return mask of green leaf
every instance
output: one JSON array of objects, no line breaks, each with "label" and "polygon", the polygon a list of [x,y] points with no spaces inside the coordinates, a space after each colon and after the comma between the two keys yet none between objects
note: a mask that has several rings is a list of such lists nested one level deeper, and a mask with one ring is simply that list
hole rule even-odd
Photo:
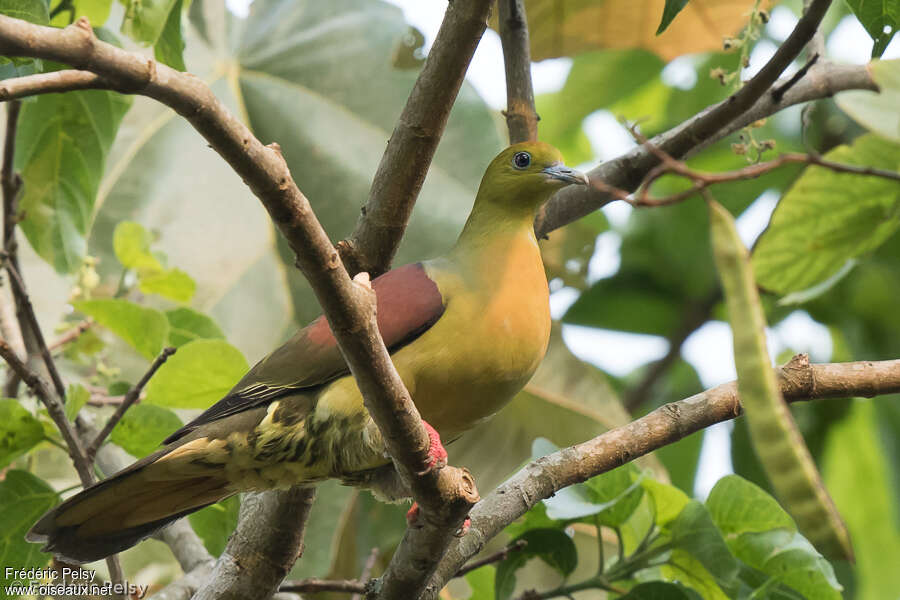
[{"label": "green leaf", "polygon": [[495,576],[496,568],[492,565],[488,565],[474,570],[465,575],[465,579],[471,589],[472,593],[468,600],[494,600],[495,596]]},{"label": "green leaf", "polygon": [[182,421],[175,413],[166,408],[146,403],[141,403],[130,407],[123,417],[110,434],[110,441],[118,445],[134,457],[142,457],[151,453],[157,449],[165,438],[183,425]]},{"label": "green leaf", "polygon": [[113,234],[113,247],[116,257],[124,267],[137,270],[159,270],[163,268],[157,258],[152,255],[150,248],[153,236],[139,223],[128,221],[122,221],[116,227]]},{"label": "green leaf", "polygon": [[[57,504],[59,496],[47,483],[26,471],[18,470],[8,470],[0,484],[0,505],[3,509],[0,513],[0,563],[5,567],[20,568],[41,567],[49,562],[51,555],[42,553],[39,545],[26,542],[24,538],[26,532],[42,514]],[[12,582],[6,576],[4,568],[0,573],[0,579],[4,584]]]},{"label": "green leaf", "polygon": [[74,422],[78,413],[86,404],[90,398],[90,393],[83,385],[75,383],[68,386],[66,393],[65,413],[68,420]]},{"label": "green leaf", "polygon": [[642,476],[633,464],[629,463],[608,472],[594,477],[584,483],[592,502],[606,507],[595,516],[602,524],[612,527],[618,527],[629,518],[641,502],[644,490],[641,486]]},{"label": "green leaf", "polygon": [[511,555],[506,559],[498,564],[496,568],[494,582],[495,600],[507,600],[511,598],[515,590],[516,582],[516,571],[525,565],[529,557],[520,552]]},{"label": "green leaf", "polygon": [[153,359],[159,354],[168,335],[168,321],[163,313],[155,309],[147,308],[123,299],[97,299],[74,302],[72,307],[90,317],[114,333],[134,348],[147,359]]},{"label": "green leaf", "polygon": [[104,171],[106,158],[122,118],[131,104],[131,97],[101,90],[89,90],[57,94],[40,95],[23,105],[17,135],[16,168],[21,172],[24,182],[24,192],[19,203],[25,217],[20,225],[33,248],[60,273],[71,273],[79,267],[86,250],[85,237],[88,231],[100,179]]},{"label": "green leaf", "polygon": [[519,553],[525,556],[536,556],[566,577],[576,569],[578,559],[577,551],[574,543],[569,535],[558,529],[531,529],[513,541],[523,540],[528,543]]},{"label": "green leaf", "polygon": [[168,17],[161,34],[154,47],[155,58],[159,61],[181,71],[186,71],[183,55],[185,44],[182,34],[182,29],[181,25],[183,0],[177,0]]},{"label": "green leaf", "polygon": [[900,59],[872,61],[868,66],[869,73],[878,86],[880,91],[856,90],[836,94],[835,101],[839,107],[865,128],[894,142],[900,143],[900,113],[896,109],[900,102]]},{"label": "green leaf", "polygon": [[825,600],[840,600],[842,587],[837,581],[831,564],[800,534],[794,531],[782,529],[774,529],[769,531],[749,533],[727,538],[729,547],[741,561],[801,593],[804,597]]},{"label": "green leaf", "polygon": [[146,402],[174,408],[206,408],[224,396],[248,370],[247,362],[239,350],[222,340],[195,340],[180,347],[177,353],[168,359],[147,386],[147,397]]},{"label": "green leaf", "polygon": [[644,488],[652,499],[656,510],[656,523],[663,528],[667,528],[681,513],[690,501],[690,498],[681,490],[673,486],[662,483],[650,478],[644,478],[641,483]]},{"label": "green leaf", "polygon": [[[71,3],[73,11],[63,10],[57,13],[50,23],[52,26],[62,28],[77,20],[82,17],[86,17],[93,28],[100,28],[108,19],[111,10],[112,0],[76,0]],[[53,1],[49,3],[55,8],[62,2]]]},{"label": "green leaf", "polygon": [[18,457],[24,454],[43,440],[44,436],[43,428],[39,420],[35,417],[16,400],[4,398],[0,400],[0,469],[7,466]]},{"label": "green leaf", "polygon": [[716,264],[722,284],[734,339],[734,356],[738,377],[738,389],[753,445],[776,492],[795,519],[799,528],[823,551],[834,557],[852,557],[849,535],[822,481],[812,457],[780,391],[767,349],[764,329],[766,323],[748,254],[737,232],[733,216],[723,207],[710,199],[710,226]]},{"label": "green leaf", "polygon": [[196,287],[194,280],[186,273],[180,269],[175,268],[139,276],[139,287],[142,292],[156,294],[180,302],[187,302],[193,297]]},{"label": "green leaf", "polygon": [[822,461],[825,479],[851,531],[856,555],[855,571],[858,585],[853,597],[877,600],[894,597],[900,587],[900,570],[895,568],[900,562],[900,539],[897,535],[900,519],[897,514],[897,498],[888,482],[890,469],[886,453],[891,446],[880,443],[877,433],[880,416],[873,405],[877,402],[897,402],[897,395],[870,400],[858,400],[853,403],[849,416],[834,426],[829,433]]},{"label": "green leaf", "polygon": [[178,268],[166,269],[152,253],[150,248],[152,237],[141,224],[125,221],[117,225],[113,235],[113,249],[122,265],[137,272],[141,291],[145,293],[154,293],[179,302],[187,302],[193,297],[196,286],[194,280],[186,273]]},{"label": "green leaf", "polygon": [[641,282],[629,281],[625,277],[614,277],[597,282],[579,296],[562,318],[565,323],[654,335],[667,336],[681,323],[683,312],[677,302],[673,302],[669,295],[654,288],[652,280],[645,279]]},{"label": "green leaf", "polygon": [[[754,248],[753,265],[760,286],[780,294],[804,290],[825,280],[839,271],[847,261],[874,251],[900,227],[900,188],[896,181],[847,173],[839,173],[811,165],[781,200],[775,210],[768,227]],[[868,133],[856,139],[852,146],[841,146],[827,153],[824,158],[836,162],[897,171],[900,164],[900,145]]]},{"label": "green leaf", "polygon": [[688,0],[666,0],[660,24],[655,35],[659,35],[665,31],[674,19],[677,14],[687,5]]},{"label": "green leaf", "polygon": [[192,514],[188,518],[192,527],[203,542],[207,550],[215,557],[220,556],[236,526],[240,507],[240,501],[239,496],[235,495]]},{"label": "green leaf", "polygon": [[872,57],[876,58],[881,56],[900,26],[900,5],[894,0],[845,0],[873,40]]},{"label": "green leaf", "polygon": [[639,584],[631,589],[626,595],[620,597],[620,600],[699,600],[699,597],[693,591],[674,583],[670,583],[659,581],[652,581]]},{"label": "green leaf", "polygon": [[689,551],[676,548],[671,554],[668,562],[660,567],[660,573],[663,579],[673,582],[677,582],[696,590],[704,600],[729,600],[730,595],[726,594],[714,576]]},{"label": "green leaf", "polygon": [[709,571],[718,581],[727,583],[732,581],[737,576],[740,567],[712,519],[708,510],[699,501],[691,500],[671,524],[671,540],[673,545],[686,551]]},{"label": "green leaf", "polygon": [[793,520],[781,507],[775,499],[758,486],[737,475],[729,475],[720,479],[715,485],[707,498],[706,505],[716,525],[726,536],[751,532],[762,532],[774,529],[782,529],[795,532],[796,526]]},{"label": "green leaf", "polygon": [[136,41],[154,45],[162,34],[171,13],[175,9],[176,5],[180,5],[179,0],[129,0],[125,1],[126,13],[122,26],[121,31]]},{"label": "green leaf", "polygon": [[178,347],[197,339],[225,339],[224,334],[216,323],[211,317],[188,307],[182,307],[165,312],[169,323],[169,344],[173,346]]},{"label": "green leaf", "polygon": [[49,16],[47,4],[42,0],[2,0],[0,3],[0,14],[34,23],[40,25],[49,25]]},{"label": "green leaf", "polygon": [[512,553],[497,566],[494,580],[495,598],[499,600],[504,600],[510,598],[515,588],[516,580],[515,572],[525,565],[530,558],[538,557],[565,577],[572,573],[577,565],[577,550],[571,538],[559,529],[547,528],[543,529],[531,529],[512,541],[525,540],[528,544],[519,551]]}]

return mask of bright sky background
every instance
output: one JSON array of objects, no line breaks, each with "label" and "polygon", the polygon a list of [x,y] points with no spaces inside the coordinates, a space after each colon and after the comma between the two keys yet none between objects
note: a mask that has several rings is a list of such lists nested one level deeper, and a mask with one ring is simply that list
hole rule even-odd
[{"label": "bright sky background", "polygon": [[[609,331],[566,325],[563,330],[565,342],[576,355],[615,375],[625,375],[641,365],[666,355],[668,344],[662,337]],[[736,378],[730,329],[725,322],[710,321],[690,336],[682,348],[682,356],[695,367],[704,386],[708,388]],[[770,355],[774,357],[786,349],[809,353],[814,361],[829,361],[833,349],[828,329],[813,320],[805,311],[797,310],[774,328],[767,330]],[[501,43],[498,35],[489,28],[483,36],[467,73],[467,79],[491,107],[499,110],[505,107],[506,96]],[[632,209],[624,202],[614,202],[603,209],[614,229],[599,235],[589,267],[591,281],[614,275],[619,265],[620,232]],[[707,429],[695,493],[704,498],[719,477],[732,472],[729,450],[729,422]],[[633,147],[634,143],[630,135],[609,111],[597,111],[585,120],[584,126],[598,163],[616,157]],[[863,64],[869,61],[872,42],[858,20],[850,15],[841,21],[826,42],[828,57],[837,62]],[[407,21],[423,33],[427,51],[434,40],[447,6],[447,0],[386,0],[403,8]],[[778,195],[767,191],[738,217],[736,226],[748,247],[763,230],[778,199]],[[532,64],[532,77],[536,94],[552,92],[562,88],[571,65],[571,59],[553,59]],[[669,64],[662,73],[665,82],[676,87],[690,88],[697,82],[690,57],[683,57]],[[786,7],[776,7],[767,26],[768,35],[779,41],[785,39],[797,22],[796,16]],[[744,77],[752,76],[774,53],[776,46],[770,42],[761,42],[753,51]],[[551,309],[555,317],[561,316],[578,295],[575,290],[563,288],[551,295]],[[237,14],[246,15],[249,0],[228,0],[228,7]],[[900,36],[896,36],[884,54],[884,59],[900,57]],[[794,111],[794,120],[799,124],[799,111]]]}]

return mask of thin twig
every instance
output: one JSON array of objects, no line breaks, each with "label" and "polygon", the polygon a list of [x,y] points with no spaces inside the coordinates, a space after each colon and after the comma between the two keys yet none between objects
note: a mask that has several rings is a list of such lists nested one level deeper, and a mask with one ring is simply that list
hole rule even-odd
[{"label": "thin twig", "polygon": [[511,144],[537,139],[539,117],[535,111],[533,86],[531,76],[531,67],[529,33],[523,0],[499,0],[499,29],[504,58],[507,94],[507,106],[505,114]]},{"label": "thin twig", "polygon": [[317,578],[307,578],[300,580],[283,582],[279,589],[280,592],[312,593],[325,592],[340,592],[358,594],[366,594],[366,582],[358,580],[329,580]]},{"label": "thin twig", "polygon": [[[366,582],[370,579],[370,576],[380,552],[379,548],[377,546],[372,548],[359,577],[359,581]],[[362,592],[358,592],[351,595],[351,600],[362,600],[363,594]]]},{"label": "thin twig", "polygon": [[527,540],[518,540],[498,551],[488,556],[468,563],[458,570],[454,577],[457,578],[462,577],[470,572],[483,566],[491,564],[505,560],[510,553],[520,551],[527,546]]},{"label": "thin twig", "polygon": [[61,336],[49,344],[49,348],[51,352],[62,349],[66,345],[75,341],[94,324],[93,320],[88,318],[79,322],[73,327],[64,332]]},{"label": "thin twig", "polygon": [[87,448],[86,452],[89,459],[93,460],[98,449],[123,417],[128,409],[138,400],[144,388],[160,367],[166,362],[168,358],[176,352],[176,347],[166,347],[156,358],[143,376],[125,395],[122,401]]}]

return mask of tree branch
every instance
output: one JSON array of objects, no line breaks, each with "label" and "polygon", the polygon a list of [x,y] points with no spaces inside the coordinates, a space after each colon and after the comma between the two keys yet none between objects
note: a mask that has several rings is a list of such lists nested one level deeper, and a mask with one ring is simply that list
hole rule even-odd
[{"label": "tree branch", "polygon": [[[792,33],[762,70],[736,93],[720,103],[710,106],[678,126],[651,139],[651,143],[676,158],[683,158],[704,148],[747,125],[795,104],[830,96],[840,91],[851,89],[878,89],[865,67],[825,64],[812,68],[805,78],[791,87],[778,102],[765,92],[799,52],[815,31],[828,4],[829,0],[813,0],[811,7],[800,20]],[[539,237],[591,213],[614,199],[602,185],[585,189],[569,186],[561,190],[546,205],[536,220],[535,229]],[[637,188],[648,172],[660,162],[647,147],[640,146],[621,156],[600,165],[588,173],[592,181],[630,192]]]},{"label": "tree branch", "polygon": [[193,596],[193,600],[219,600],[253,598],[269,598],[275,591],[296,560],[302,553],[302,545],[305,526],[315,495],[315,487],[295,487],[285,491],[246,494],[242,497],[239,522],[226,547],[216,563],[204,586]]},{"label": "tree branch", "polygon": [[[736,382],[729,382],[685,399],[665,405],[628,424],[611,430],[589,441],[561,450],[530,463],[482,500],[471,512],[472,524],[468,534],[451,547],[428,586],[425,598],[433,599],[467,559],[477,553],[485,543],[541,500],[564,488],[610,470],[716,423],[736,418],[741,412]],[[900,360],[851,362],[810,365],[807,355],[797,355],[779,371],[779,387],[787,402],[857,396],[869,397],[900,392]]]},{"label": "tree branch", "polygon": [[537,139],[539,117],[535,111],[533,87],[531,77],[531,64],[529,34],[523,0],[499,0],[499,31],[503,50],[507,95],[507,107],[505,114],[511,144]]},{"label": "tree branch", "polygon": [[492,0],[456,0],[449,4],[437,36],[392,134],[373,180],[367,203],[352,235],[337,244],[342,258],[350,274],[366,271],[374,278],[388,269],[402,237],[471,59],[487,25]]},{"label": "tree branch", "polygon": [[70,70],[62,70],[46,73],[42,73],[8,79],[0,81],[0,101],[8,101],[41,94],[63,92],[88,89],[108,89],[112,87],[110,83],[99,76],[88,71]]},{"label": "tree branch", "polygon": [[156,358],[143,376],[125,395],[122,401],[86,449],[86,454],[91,461],[102,444],[122,418],[127,410],[137,401],[144,388],[160,367],[166,362],[168,358],[176,352],[176,347],[166,347]]}]

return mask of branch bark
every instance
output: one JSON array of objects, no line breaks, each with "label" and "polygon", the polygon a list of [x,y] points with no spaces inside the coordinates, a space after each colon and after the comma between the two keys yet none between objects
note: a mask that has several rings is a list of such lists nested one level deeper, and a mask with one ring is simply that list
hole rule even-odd
[{"label": "branch bark", "polygon": [[492,0],[457,0],[449,4],[435,41],[392,134],[375,175],[363,213],[352,235],[338,244],[342,259],[351,274],[365,271],[374,277],[388,270],[402,237],[471,59],[487,25]]},{"label": "branch bark", "polygon": [[[423,598],[434,599],[449,579],[494,536],[540,501],[563,488],[608,471],[711,425],[738,417],[741,412],[736,382],[730,382],[682,400],[665,405],[626,425],[609,431],[593,439],[546,456],[527,465],[481,501],[471,512],[472,524],[469,534],[454,544],[439,566]],[[835,363],[811,365],[806,355],[797,355],[779,371],[779,386],[786,400],[790,402],[828,398],[869,397],[900,392],[900,360]]]},{"label": "branch bark", "polygon": [[[242,600],[246,598],[268,598],[273,594],[296,560],[302,553],[302,543],[305,526],[315,495],[315,487],[296,487],[285,491],[245,494],[242,498],[239,523],[221,556],[216,563],[204,586],[193,596],[193,600]],[[292,527],[284,527],[283,523],[293,523]]]},{"label": "branch bark", "polygon": [[87,89],[109,89],[112,85],[101,77],[88,71],[70,70],[62,70],[53,72],[29,75],[0,81],[0,101],[7,101],[41,94],[63,92]]},{"label": "branch bark", "polygon": [[507,107],[505,114],[511,144],[537,139],[539,117],[535,111],[534,96],[531,74],[530,41],[524,4],[524,0],[499,0],[499,28],[504,60],[507,94]]}]

